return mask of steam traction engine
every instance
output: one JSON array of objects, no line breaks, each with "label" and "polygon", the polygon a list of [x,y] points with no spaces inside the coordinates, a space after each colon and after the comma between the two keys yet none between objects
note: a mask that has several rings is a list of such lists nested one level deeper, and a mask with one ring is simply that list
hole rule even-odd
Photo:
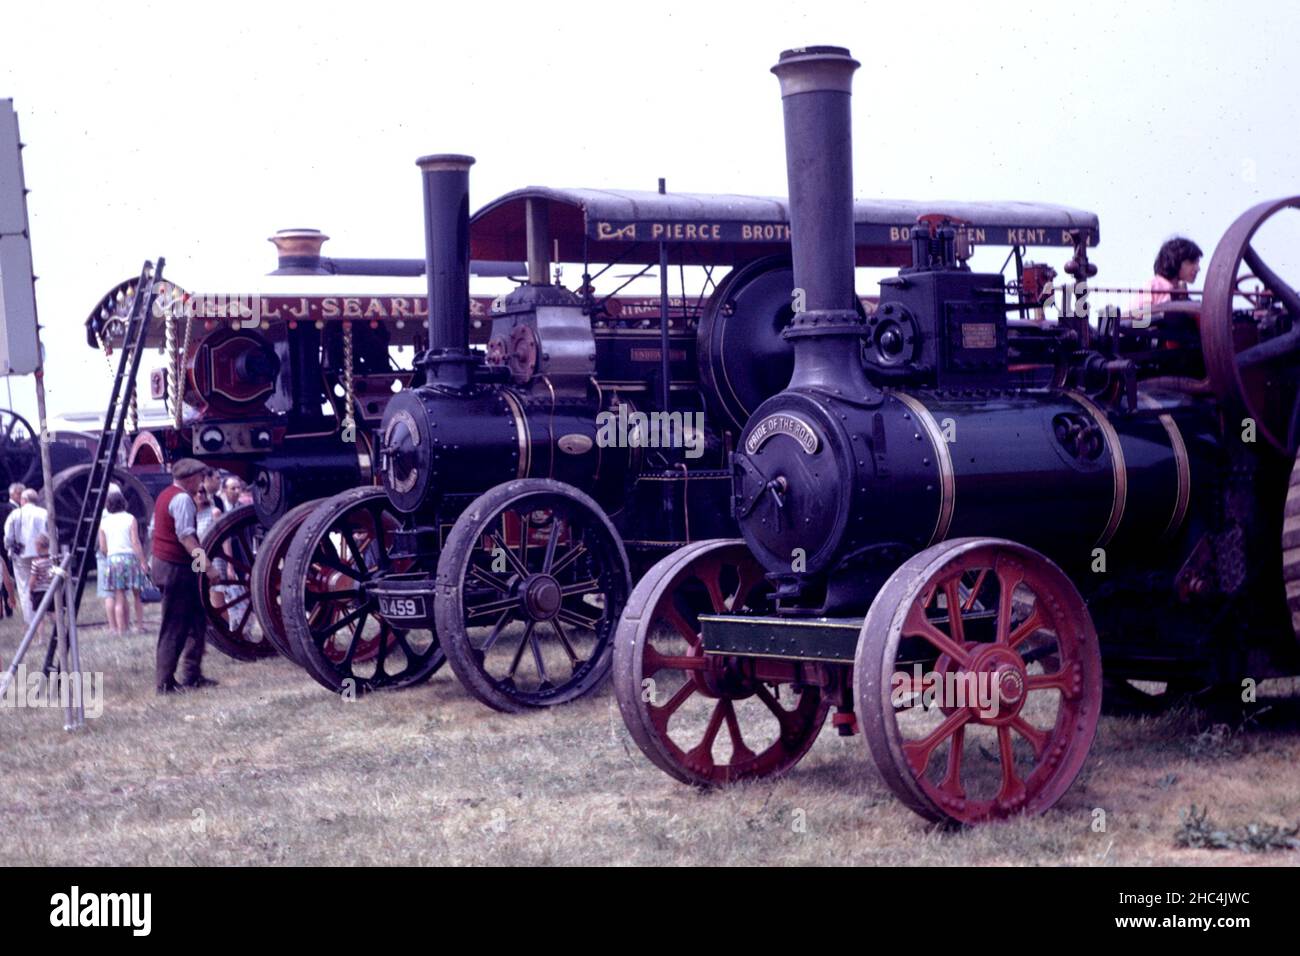
[{"label": "steam traction engine", "polygon": [[[278,604],[265,598],[278,593],[284,534],[297,526],[312,501],[371,480],[372,435],[387,400],[412,374],[399,364],[401,350],[423,346],[423,302],[418,296],[286,291],[286,283],[312,284],[327,275],[418,275],[422,264],[398,260],[332,260],[319,255],[326,236],[312,230],[290,230],[272,237],[280,254],[276,277],[254,292],[194,294],[168,282],[147,331],[146,345],[162,352],[165,363],[151,374],[152,396],[165,402],[166,418],[136,415],[128,458],[115,477],[140,499],[169,485],[168,465],[180,457],[195,457],[240,476],[253,487],[253,503],[228,511],[213,523],[201,543],[205,554],[222,561],[223,579],[217,586],[201,578],[201,590],[209,621],[208,641],[236,659],[251,660],[291,651],[278,624]],[[86,321],[88,343],[109,353],[119,341],[134,293],[133,279],[109,290]],[[484,313],[489,300],[479,299],[474,306]],[[148,508],[140,513],[143,535]]]},{"label": "steam traction engine", "polygon": [[[480,699],[501,710],[519,710],[565,702],[588,692],[608,674],[613,627],[634,577],[673,547],[733,533],[727,456],[749,412],[788,381],[793,355],[779,334],[792,315],[786,202],[752,197],[530,188],[503,196],[468,218],[468,158],[443,156],[424,159],[430,348],[418,359],[417,384],[388,401],[376,438],[377,467],[384,487],[348,490],[313,508],[287,546],[280,612],[297,659],[326,687],[339,692],[403,686],[426,678],[448,658],[461,681]],[[858,265],[897,265],[906,259],[908,225],[930,207],[915,202],[861,202],[850,213]],[[1032,226],[1056,243],[1070,226],[1095,225],[1095,217],[1056,207],[939,204],[995,240]],[[471,349],[465,263],[471,253],[477,260],[527,259],[528,281],[496,301],[486,321],[484,351]],[[658,266],[661,299],[615,311],[593,286],[615,266],[639,277]],[[572,291],[551,278],[557,263],[582,263],[582,283]],[[668,300],[669,270],[683,276],[680,298]],[[697,297],[686,290],[687,268],[702,287]],[[730,269],[715,286],[716,269]]]},{"label": "steam traction engine", "polygon": [[[389,401],[377,439],[383,486],[340,493],[315,511],[294,535],[285,563],[282,617],[298,658],[324,687],[343,691],[405,686],[428,677],[447,659],[473,694],[497,709],[518,710],[561,703],[586,693],[607,676],[614,621],[646,556],[697,537],[731,533],[722,435],[704,427],[705,400],[695,374],[694,336],[704,298],[667,301],[666,259],[711,271],[742,256],[754,261],[740,292],[758,278],[789,271],[784,237],[722,237],[720,216],[784,227],[784,209],[778,202],[731,197],[729,208],[713,197],[531,189],[500,198],[468,221],[468,157],[437,156],[424,159],[430,348],[418,359],[420,385],[399,392]],[[494,303],[484,351],[470,350],[466,271],[471,244],[480,258],[526,253],[528,281]],[[593,284],[613,266],[645,266],[628,278],[641,277],[658,262],[662,296],[650,306],[596,295]],[[648,424],[651,409],[669,423],[670,435],[601,436],[599,413]],[[680,235],[650,243],[636,238],[655,216],[659,228],[691,215],[690,239],[697,239],[697,220],[713,224],[689,248]],[[559,261],[582,261],[583,285],[576,293],[551,280],[551,269]],[[761,314],[774,333],[782,305],[769,294],[747,304],[745,318]],[[591,259],[609,264],[592,276]]]},{"label": "steam traction engine", "polygon": [[[1025,322],[1037,296],[1011,295],[1001,275],[973,272],[953,254],[960,230],[933,220],[911,229],[911,263],[880,284],[879,306],[866,319],[854,309],[849,97],[854,62],[842,48],[786,51],[774,69],[783,90],[795,284],[807,301],[782,334],[795,353],[790,383],[752,411],[731,459],[732,506],[741,539],[696,542],[665,558],[641,578],[623,613],[616,637],[614,675],[619,706],[634,739],[654,764],[682,781],[707,786],[783,772],[809,751],[831,709],[841,734],[863,731],[880,774],[905,804],[931,820],[974,823],[1050,808],[1070,787],[1092,744],[1106,680],[1161,682],[1171,691],[1298,673],[1300,662],[1285,600],[1296,592],[1295,531],[1287,530],[1287,585],[1278,552],[1291,465],[1300,436],[1296,353],[1300,298],[1264,261],[1257,245],[1277,212],[1300,207],[1298,198],[1253,208],[1230,229],[1213,255],[1203,301],[1163,304],[1150,316],[1090,315],[1079,302],[1057,322]],[[1090,230],[1080,228],[1067,270],[1085,304]],[[1260,286],[1248,292],[1243,262]]]}]

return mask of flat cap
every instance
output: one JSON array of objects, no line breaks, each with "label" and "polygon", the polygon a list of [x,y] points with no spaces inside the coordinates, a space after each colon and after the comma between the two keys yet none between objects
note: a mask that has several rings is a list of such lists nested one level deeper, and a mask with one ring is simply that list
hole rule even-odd
[{"label": "flat cap", "polygon": [[208,466],[197,460],[192,458],[183,458],[174,463],[171,468],[171,473],[174,478],[186,478],[206,471]]}]

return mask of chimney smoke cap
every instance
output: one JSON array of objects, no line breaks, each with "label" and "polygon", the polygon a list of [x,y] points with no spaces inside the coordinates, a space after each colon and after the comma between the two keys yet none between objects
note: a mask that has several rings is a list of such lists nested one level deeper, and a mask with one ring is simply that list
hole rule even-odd
[{"label": "chimney smoke cap", "polygon": [[416,162],[417,166],[424,172],[435,172],[446,171],[459,172],[468,170],[476,161],[474,157],[462,154],[431,154],[419,158]]},{"label": "chimney smoke cap", "polygon": [[319,257],[322,245],[330,238],[317,229],[305,228],[280,229],[272,236],[267,239],[275,245],[280,256],[290,256],[294,257],[309,256]]},{"label": "chimney smoke cap", "polygon": [[781,52],[778,63],[770,69],[779,78],[783,98],[807,92],[836,92],[851,93],[852,74],[861,64],[850,55],[848,48],[821,45],[795,48]]}]

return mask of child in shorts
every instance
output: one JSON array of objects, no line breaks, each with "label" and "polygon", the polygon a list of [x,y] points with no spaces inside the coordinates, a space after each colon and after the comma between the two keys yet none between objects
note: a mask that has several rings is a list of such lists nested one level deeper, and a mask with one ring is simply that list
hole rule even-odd
[{"label": "child in shorts", "polygon": [[[32,558],[29,582],[29,592],[33,614],[38,609],[53,581],[53,567],[50,555],[50,540],[47,534],[42,533],[35,538],[36,556]],[[37,621],[36,640],[42,637],[44,614]]]}]

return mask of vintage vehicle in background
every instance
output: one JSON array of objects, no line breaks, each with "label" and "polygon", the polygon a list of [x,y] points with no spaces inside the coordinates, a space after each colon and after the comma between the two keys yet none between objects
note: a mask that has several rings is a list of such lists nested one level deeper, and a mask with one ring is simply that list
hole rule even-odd
[{"label": "vintage vehicle in background", "polygon": [[[60,541],[71,541],[79,506],[85,494],[95,440],[93,433],[52,427],[49,431],[54,496]],[[19,483],[39,491],[44,490],[38,432],[24,416],[10,409],[0,409],[0,486],[6,495],[10,484]],[[126,496],[129,510],[142,522],[142,531],[152,510],[153,498],[152,490],[124,468],[117,468],[113,475]],[[98,416],[92,428],[98,428]]]},{"label": "vintage vehicle in background", "polygon": [[1300,197],[1261,204],[1235,222],[1213,252],[1202,301],[1171,301],[1134,315],[1088,308],[1096,222],[1070,224],[1072,306],[1053,319],[1025,321],[1042,302],[998,273],[973,271],[959,253],[965,225],[931,219],[912,225],[904,268],[880,282],[877,307],[866,317],[856,308],[849,99],[855,62],[843,48],[819,47],[786,51],[775,66],[784,106],[793,260],[791,284],[804,301],[781,334],[795,358],[788,384],[748,410],[729,463],[730,503],[740,537],[690,543],[645,573],[624,609],[615,639],[614,682],[620,710],[635,741],[654,764],[683,782],[708,786],[781,773],[807,754],[831,711],[840,734],[862,733],[883,779],[908,807],[936,822],[971,824],[1049,809],[1069,789],[1090,750],[1102,704],[1103,680],[1153,682],[1170,694],[1300,673],[1300,489],[1293,468],[1300,437],[1300,295],[1270,266],[1269,240],[1297,214]]}]

